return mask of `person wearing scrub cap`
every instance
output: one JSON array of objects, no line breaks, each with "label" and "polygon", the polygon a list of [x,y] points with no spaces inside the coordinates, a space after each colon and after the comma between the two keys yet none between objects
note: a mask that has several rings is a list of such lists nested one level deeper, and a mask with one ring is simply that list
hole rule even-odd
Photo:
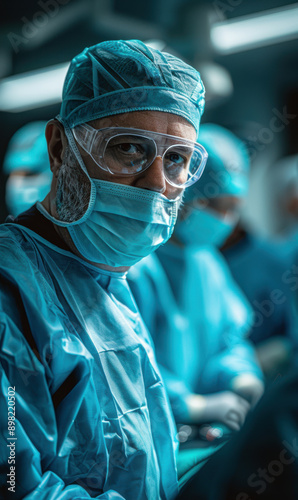
[{"label": "person wearing scrub cap", "polygon": [[[241,142],[229,131],[217,125],[203,124],[200,130],[200,141],[208,152],[208,158],[204,174],[197,184],[185,191],[183,204],[172,238],[153,255],[142,261],[131,269],[128,275],[131,281],[131,287],[144,319],[154,338],[157,357],[169,394],[176,422],[190,424],[221,423],[231,431],[238,431],[246,419],[249,408],[254,406],[263,393],[263,377],[252,346],[246,338],[252,322],[252,313],[249,303],[232,278],[228,268],[216,247],[222,243],[236,223],[237,218],[234,213],[239,199],[247,189],[248,160]],[[176,315],[172,314],[174,302],[176,306]],[[149,308],[146,297],[151,297]]]},{"label": "person wearing scrub cap", "polygon": [[198,71],[172,55],[148,47],[139,40],[121,41],[103,42],[86,49],[72,60],[65,80],[60,114],[47,124],[46,133],[53,183],[45,199],[1,226],[0,296],[1,306],[1,347],[0,354],[1,398],[1,471],[9,475],[7,439],[7,389],[17,408],[11,431],[17,434],[17,475],[11,487],[15,487],[15,498],[51,498],[57,500],[96,498],[104,500],[173,499],[178,492],[175,427],[167,396],[155,358],[152,340],[141,318],[127,283],[125,274],[128,268],[156,249],[172,235],[183,191],[199,179],[204,169],[208,153],[197,141],[200,120],[204,109],[204,87]]},{"label": "person wearing scrub cap", "polygon": [[240,223],[222,246],[221,251],[227,262],[234,278],[249,300],[254,312],[254,318],[250,338],[255,345],[259,361],[268,380],[272,379],[288,370],[289,366],[297,359],[298,336],[295,312],[295,298],[293,294],[293,271],[295,263],[295,247],[297,250],[298,160],[297,155],[283,159],[271,168],[268,180],[268,191],[267,195],[271,200],[271,205],[268,210],[274,222],[275,230],[280,237],[262,238],[251,233]]},{"label": "person wearing scrub cap", "polygon": [[185,205],[184,216],[180,218],[181,223],[177,225],[175,234],[183,242],[200,246],[204,245],[220,247],[231,233],[238,222],[241,203],[248,192],[249,158],[245,149],[245,145],[231,132],[223,127],[212,123],[201,126],[200,137],[208,151],[208,163],[200,183],[186,192],[184,199]]},{"label": "person wearing scrub cap", "polygon": [[50,168],[45,135],[46,121],[35,121],[27,124],[19,129],[10,140],[3,164],[3,171],[8,177],[6,185],[6,196],[5,200],[9,213],[15,216],[28,209],[38,200],[42,201],[48,193],[51,184],[52,176]]}]

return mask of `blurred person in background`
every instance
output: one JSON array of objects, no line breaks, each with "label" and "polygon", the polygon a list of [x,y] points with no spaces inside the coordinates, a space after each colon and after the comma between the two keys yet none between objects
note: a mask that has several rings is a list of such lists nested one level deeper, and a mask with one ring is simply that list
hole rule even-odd
[{"label": "blurred person in background", "polygon": [[35,121],[27,124],[19,129],[10,140],[3,164],[3,171],[8,177],[6,185],[6,195],[5,200],[8,211],[11,215],[16,216],[31,207],[36,201],[40,201],[44,199],[48,192],[52,181],[52,173],[50,169],[45,133],[46,121]]},{"label": "blurred person in background", "polygon": [[196,186],[190,187],[184,196],[184,202],[172,238],[153,255],[134,266],[128,274],[132,290],[145,321],[153,336],[158,360],[169,394],[176,421],[195,424],[215,422],[224,424],[225,430],[239,430],[245,419],[249,408],[253,407],[263,393],[263,376],[255,357],[254,348],[247,339],[252,323],[252,312],[247,300],[234,281],[224,260],[217,249],[233,230],[238,220],[239,205],[247,187],[246,172],[248,168],[248,159],[242,143],[231,132],[212,124],[204,124],[200,130],[200,138],[209,155],[204,174]]},{"label": "blurred person in background", "polygon": [[284,373],[297,358],[298,338],[298,327],[293,290],[293,273],[290,268],[295,262],[295,255],[298,245],[298,162],[297,155],[283,160],[274,165],[270,171],[270,178],[267,185],[268,191],[267,196],[271,202],[270,211],[275,227],[275,237],[265,239],[254,235],[245,229],[241,221],[222,246],[221,250],[228,264],[234,278],[247,297],[254,311],[254,319],[251,331],[250,338],[255,345],[258,358],[264,373],[268,379]]}]

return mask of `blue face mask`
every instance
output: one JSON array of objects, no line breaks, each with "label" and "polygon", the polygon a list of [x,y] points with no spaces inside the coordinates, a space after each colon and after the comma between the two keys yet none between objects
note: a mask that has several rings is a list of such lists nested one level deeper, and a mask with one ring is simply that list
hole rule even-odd
[{"label": "blue face mask", "polygon": [[28,209],[38,200],[43,200],[48,193],[49,192],[52,178],[51,170],[37,174],[28,176],[18,175],[9,176],[6,186],[6,203],[9,213],[15,216]]},{"label": "blue face mask", "polygon": [[197,246],[208,245],[212,245],[218,247],[222,246],[226,239],[231,234],[237,223],[238,219],[237,217],[219,217],[216,212],[206,209],[193,209],[187,218],[182,221],[179,221],[175,229],[175,234],[183,244],[188,245],[193,245]]},{"label": "blue face mask", "polygon": [[60,221],[49,215],[42,205],[38,203],[37,207],[46,217],[59,226],[66,227],[77,249],[84,258],[92,262],[99,263],[114,267],[131,266],[155,250],[169,239],[173,231],[180,201],[180,197],[170,200],[161,194],[152,191],[106,181],[91,179],[93,186],[92,193],[95,186],[95,195],[84,216],[78,221],[69,223]]}]

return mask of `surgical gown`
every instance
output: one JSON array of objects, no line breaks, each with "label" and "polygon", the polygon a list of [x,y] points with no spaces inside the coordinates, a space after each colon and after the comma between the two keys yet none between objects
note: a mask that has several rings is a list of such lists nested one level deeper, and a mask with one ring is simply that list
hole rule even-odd
[{"label": "surgical gown", "polygon": [[232,379],[238,375],[250,373],[261,379],[262,374],[255,357],[254,349],[246,337],[249,331],[252,319],[251,308],[233,280],[225,263],[219,252],[211,247],[204,247],[200,249],[193,247],[180,248],[169,242],[158,250],[157,255],[151,255],[131,268],[128,275],[131,288],[142,315],[153,336],[157,359],[168,391],[176,421],[181,422],[186,421],[188,417],[185,401],[187,396],[192,393],[206,394],[229,389]]},{"label": "surgical gown", "polygon": [[293,283],[295,279],[291,268],[291,264],[285,256],[283,245],[276,243],[271,243],[246,234],[237,243],[222,251],[234,278],[249,300],[254,311],[254,320],[251,332],[251,340],[256,344],[276,335],[289,337],[297,346],[298,340],[298,332],[293,310]]},{"label": "surgical gown", "polygon": [[16,490],[12,498],[70,500],[88,498],[138,500],[173,499],[177,493],[175,427],[162,381],[156,364],[151,338],[139,315],[124,275],[101,270],[85,262],[70,252],[59,248],[31,230],[18,224],[8,223],[0,227],[0,247],[1,347],[0,351],[1,371],[1,498],[7,496],[8,447],[9,438],[7,420],[9,386],[15,389],[16,441]]}]

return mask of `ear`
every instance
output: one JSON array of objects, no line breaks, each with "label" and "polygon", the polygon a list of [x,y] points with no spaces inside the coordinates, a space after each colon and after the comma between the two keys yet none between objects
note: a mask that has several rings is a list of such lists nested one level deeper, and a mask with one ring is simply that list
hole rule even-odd
[{"label": "ear", "polygon": [[54,177],[58,177],[59,170],[62,163],[65,151],[67,145],[67,141],[63,127],[58,120],[50,120],[47,124],[45,133],[48,146],[48,150],[50,165]]}]

